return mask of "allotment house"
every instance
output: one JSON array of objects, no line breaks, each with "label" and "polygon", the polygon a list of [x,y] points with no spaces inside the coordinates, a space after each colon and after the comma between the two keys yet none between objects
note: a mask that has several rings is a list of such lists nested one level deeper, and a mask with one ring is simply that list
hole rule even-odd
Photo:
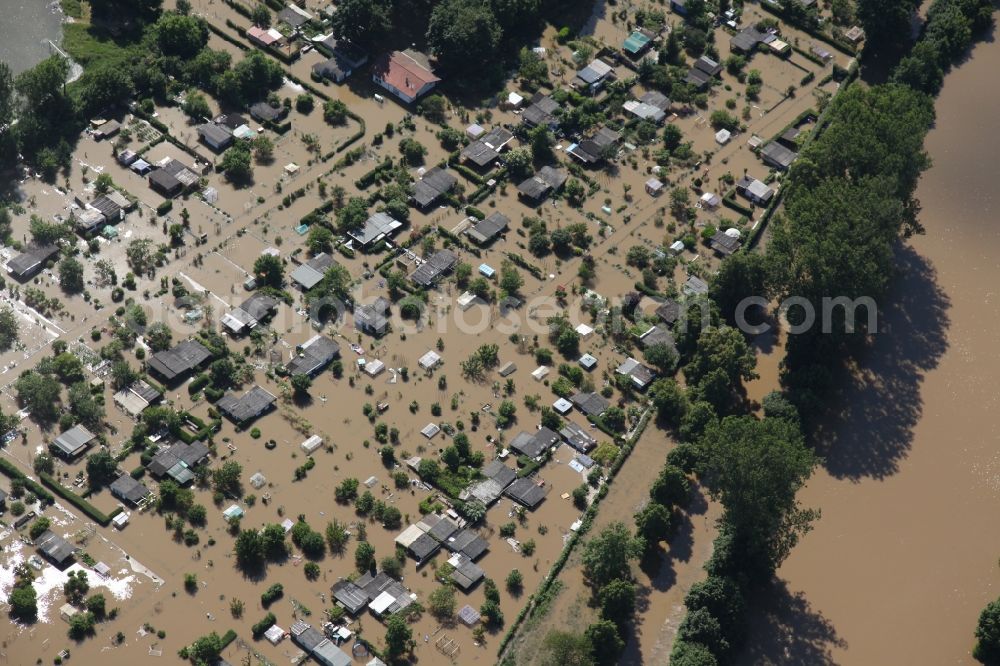
[{"label": "allotment house", "polygon": [[531,100],[530,105],[522,112],[522,122],[530,127],[543,126],[547,127],[552,131],[556,131],[559,126],[559,120],[557,114],[561,110],[561,106],[551,97],[539,92]]},{"label": "allotment house", "polygon": [[239,306],[223,316],[221,322],[223,328],[233,335],[238,336],[248,332],[254,328],[260,323],[267,320],[274,312],[278,305],[277,298],[258,292],[245,301]]},{"label": "allotment house", "polygon": [[513,139],[513,134],[508,130],[502,127],[497,127],[471,143],[462,150],[461,155],[462,159],[480,169],[485,169],[491,166],[499,157],[501,153]]},{"label": "allotment house", "polygon": [[549,166],[545,166],[536,174],[518,185],[518,194],[521,199],[531,205],[538,205],[553,191],[558,191],[569,177],[566,171]]},{"label": "allotment house", "polygon": [[362,228],[349,231],[347,236],[362,249],[367,249],[380,241],[389,239],[404,225],[384,212],[378,212],[369,217]]},{"label": "allotment house", "polygon": [[42,553],[45,557],[58,567],[63,567],[70,562],[78,549],[62,537],[57,535],[51,530],[47,530],[35,540],[35,545],[38,551]]},{"label": "allotment house", "polygon": [[467,229],[465,233],[472,240],[479,245],[486,245],[492,242],[500,235],[506,231],[509,225],[509,218],[499,212],[495,212],[483,219],[477,222]]},{"label": "allotment house", "polygon": [[434,167],[426,172],[419,180],[414,183],[412,199],[417,208],[426,210],[452,189],[457,184],[457,178],[452,174],[439,167]]},{"label": "allotment house", "polygon": [[216,403],[217,410],[238,425],[246,424],[261,416],[271,410],[277,401],[277,397],[259,386],[254,387],[239,397],[230,392],[225,395]]},{"label": "allotment house", "polygon": [[440,278],[450,272],[458,262],[458,256],[450,250],[443,249],[437,251],[423,262],[410,276],[412,281],[419,287],[428,288],[437,283]]},{"label": "allotment house", "polygon": [[173,383],[184,378],[192,372],[199,369],[212,358],[211,352],[202,344],[195,340],[186,340],[179,343],[170,349],[158,352],[152,355],[147,362],[147,367],[150,372],[168,383]]},{"label": "allotment house", "polygon": [[285,368],[288,373],[293,376],[301,375],[314,376],[334,360],[340,356],[340,349],[337,342],[318,333],[297,348],[294,358],[286,364]]},{"label": "allotment house", "polygon": [[198,440],[189,444],[180,442],[159,450],[149,463],[147,469],[154,478],[159,479],[167,476],[182,486],[194,480],[195,476],[193,470],[207,459],[210,451],[206,445]]},{"label": "allotment house", "polygon": [[131,506],[137,506],[151,496],[151,491],[141,482],[133,478],[128,474],[123,474],[111,484],[110,489],[112,495]]},{"label": "allotment house", "polygon": [[378,337],[385,334],[389,326],[390,306],[389,301],[381,297],[372,303],[355,307],[354,314],[354,321],[356,329],[364,333]]},{"label": "allotment house", "polygon": [[33,244],[27,246],[18,256],[8,262],[7,267],[8,272],[15,280],[26,281],[41,271],[48,261],[54,258],[60,252],[57,245],[37,245]]},{"label": "allotment house", "polygon": [[82,425],[78,425],[59,435],[50,445],[50,449],[53,453],[66,460],[75,460],[85,452],[92,444],[97,437]]},{"label": "allotment house", "polygon": [[603,127],[591,137],[582,141],[578,144],[574,143],[567,148],[566,152],[579,161],[586,165],[593,165],[603,161],[615,153],[617,149],[617,144],[621,136],[619,132]]},{"label": "allotment house", "polygon": [[317,255],[306,262],[301,264],[293,270],[289,276],[292,282],[298,286],[301,290],[306,291],[310,290],[322,281],[328,269],[336,263],[332,256],[324,252]]}]

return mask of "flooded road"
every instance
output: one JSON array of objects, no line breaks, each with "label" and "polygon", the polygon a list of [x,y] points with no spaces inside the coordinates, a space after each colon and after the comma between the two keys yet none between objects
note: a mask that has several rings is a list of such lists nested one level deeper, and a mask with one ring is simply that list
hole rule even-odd
[{"label": "flooded road", "polygon": [[819,450],[827,461],[800,496],[805,506],[822,508],[822,517],[777,573],[785,585],[774,595],[771,612],[755,619],[747,663],[970,664],[977,616],[985,604],[1000,595],[1000,534],[988,528],[1000,508],[1000,461],[997,444],[1000,427],[996,381],[1000,367],[995,331],[1000,323],[996,287],[1000,275],[995,156],[1000,149],[995,109],[1000,103],[1000,88],[989,85],[1000,56],[1000,43],[991,40],[976,47],[973,57],[949,76],[937,104],[937,122],[925,144],[934,162],[918,189],[926,233],[900,250],[897,264],[901,274],[879,327],[883,331],[862,363],[861,378],[834,400],[845,406],[841,422],[832,424]]}]

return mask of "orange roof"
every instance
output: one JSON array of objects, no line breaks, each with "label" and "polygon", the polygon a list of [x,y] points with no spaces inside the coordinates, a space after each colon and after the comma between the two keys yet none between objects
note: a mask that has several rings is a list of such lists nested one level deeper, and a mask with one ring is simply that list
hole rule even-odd
[{"label": "orange roof", "polygon": [[395,51],[390,54],[383,55],[375,65],[374,72],[376,76],[387,84],[402,92],[415,94],[428,84],[441,81],[429,69],[404,52]]}]

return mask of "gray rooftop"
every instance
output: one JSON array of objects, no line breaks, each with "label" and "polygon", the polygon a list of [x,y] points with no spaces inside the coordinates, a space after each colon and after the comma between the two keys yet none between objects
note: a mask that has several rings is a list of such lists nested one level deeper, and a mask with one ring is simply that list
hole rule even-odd
[{"label": "gray rooftop", "polygon": [[577,450],[585,453],[596,446],[596,439],[583,427],[572,421],[567,421],[564,426],[560,431],[560,434],[570,446]]},{"label": "gray rooftop", "polygon": [[495,212],[484,219],[479,221],[470,227],[465,233],[476,242],[480,244],[484,244],[489,242],[502,232],[508,228],[510,220],[506,216],[499,212]]},{"label": "gray rooftop", "polygon": [[57,565],[61,565],[73,556],[78,549],[62,537],[56,534],[51,530],[47,530],[35,540],[35,544],[40,552]]},{"label": "gray rooftop", "polygon": [[171,349],[158,352],[147,361],[148,368],[168,381],[171,381],[188,372],[199,367],[203,363],[211,358],[212,354],[204,345],[195,340],[184,340]]},{"label": "gray rooftop", "polygon": [[312,375],[340,356],[339,343],[318,333],[300,347],[300,353],[285,366],[291,375]]},{"label": "gray rooftop", "polygon": [[414,185],[412,198],[419,208],[426,208],[433,204],[438,198],[452,189],[457,182],[457,178],[452,174],[439,167],[434,167],[426,172]]},{"label": "gray rooftop", "polygon": [[128,474],[123,474],[111,484],[110,489],[113,495],[125,501],[136,504],[151,494],[151,492],[144,484],[133,478]]},{"label": "gray rooftop", "polygon": [[571,397],[573,404],[584,413],[590,416],[598,416],[608,409],[609,405],[608,401],[600,395],[593,392],[585,393],[581,392],[576,394]]},{"label": "gray rooftop", "polygon": [[262,415],[272,408],[277,399],[273,394],[258,386],[254,387],[240,397],[236,397],[233,393],[226,393],[216,404],[219,411],[236,423],[245,423]]},{"label": "gray rooftop", "polygon": [[413,282],[419,286],[424,287],[430,287],[443,275],[452,269],[458,263],[458,258],[456,254],[449,250],[443,249],[437,251],[425,260],[410,276]]},{"label": "gray rooftop", "polygon": [[532,478],[519,478],[504,490],[505,494],[528,508],[535,508],[545,497],[546,493],[544,487],[540,486]]},{"label": "gray rooftop", "polygon": [[369,217],[362,229],[348,231],[348,235],[362,246],[367,246],[376,241],[389,237],[402,227],[402,223],[396,220],[386,213],[382,212],[378,212]]},{"label": "gray rooftop", "polygon": [[336,263],[332,256],[326,253],[321,253],[312,258],[307,262],[300,265],[290,273],[290,279],[299,285],[305,290],[311,289],[315,286],[324,278],[326,271]]},{"label": "gray rooftop", "polygon": [[461,553],[471,560],[477,560],[488,548],[488,542],[473,531],[469,529],[464,529],[450,536],[443,544],[449,551]]},{"label": "gray rooftop", "polygon": [[798,156],[796,152],[777,142],[772,141],[764,146],[760,151],[760,155],[764,162],[779,169],[787,169]]},{"label": "gray rooftop", "polygon": [[18,256],[8,262],[8,270],[16,277],[26,276],[41,269],[42,266],[59,252],[59,248],[55,245],[40,245],[30,244]]},{"label": "gray rooftop", "polygon": [[185,469],[190,469],[195,467],[209,455],[209,449],[204,443],[197,441],[190,444],[180,442],[159,451],[153,458],[148,466],[150,474],[157,478],[167,474],[174,476],[170,471],[179,465]]},{"label": "gray rooftop", "polygon": [[255,293],[238,307],[248,314],[254,319],[259,321],[267,317],[278,305],[278,301],[275,297],[262,293]]},{"label": "gray rooftop", "polygon": [[365,608],[370,600],[370,597],[364,588],[358,586],[355,582],[347,580],[342,580],[332,586],[331,591],[334,597],[347,612],[352,615],[356,615]]},{"label": "gray rooftop", "polygon": [[87,449],[96,436],[82,425],[78,425],[61,434],[52,442],[52,446],[56,448],[63,455],[71,458],[77,456]]}]

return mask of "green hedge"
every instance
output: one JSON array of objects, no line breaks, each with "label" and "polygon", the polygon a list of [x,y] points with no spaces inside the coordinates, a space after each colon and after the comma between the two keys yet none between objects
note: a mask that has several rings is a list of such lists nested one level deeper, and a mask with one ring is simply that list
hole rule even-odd
[{"label": "green hedge", "polygon": [[237,638],[237,634],[234,630],[230,629],[222,636],[221,641],[222,648],[223,650],[231,644]]},{"label": "green hedge", "polygon": [[50,504],[54,503],[55,497],[32,479],[23,474],[16,465],[6,458],[0,457],[0,472],[12,479],[21,479],[24,483],[25,487],[38,497],[43,503]]},{"label": "green hedge", "polygon": [[157,214],[162,216],[166,214],[172,210],[172,200],[166,200],[157,206],[156,210]]},{"label": "green hedge", "polygon": [[[39,473],[39,477],[43,483],[54,492],[94,520],[103,527],[106,527],[110,524],[112,516],[107,515],[78,495],[60,485],[56,479],[44,473]],[[118,509],[111,515],[116,515],[121,511]]]}]

